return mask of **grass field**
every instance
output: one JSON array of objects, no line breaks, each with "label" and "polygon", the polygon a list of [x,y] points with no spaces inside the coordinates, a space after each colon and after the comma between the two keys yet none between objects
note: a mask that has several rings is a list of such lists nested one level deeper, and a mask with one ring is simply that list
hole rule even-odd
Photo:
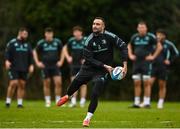
[{"label": "grass field", "polygon": [[[95,128],[171,128],[176,127],[176,128],[180,127],[180,103],[165,103],[165,108],[162,110],[158,110],[156,107],[156,103],[152,103],[152,109],[131,109],[127,107],[132,104],[129,102],[113,102],[107,101],[109,102],[100,102],[97,110],[91,122],[90,127]],[[44,101],[28,101],[24,102],[25,108],[21,109],[17,109],[15,101],[8,110],[5,108],[4,101],[0,101],[0,128],[58,128],[82,128],[82,121],[86,114],[88,103],[85,108],[76,107],[76,108],[61,107],[61,108],[54,106],[47,108],[44,107]]]}]

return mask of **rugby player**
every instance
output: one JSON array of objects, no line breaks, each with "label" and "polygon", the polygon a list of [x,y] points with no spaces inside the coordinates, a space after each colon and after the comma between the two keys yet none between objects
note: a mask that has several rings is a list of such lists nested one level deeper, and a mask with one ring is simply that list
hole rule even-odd
[{"label": "rugby player", "polygon": [[25,87],[28,77],[28,75],[32,74],[34,70],[33,61],[33,57],[31,45],[29,43],[27,39],[28,37],[28,30],[25,28],[23,27],[19,29],[17,38],[13,38],[7,45],[5,55],[5,66],[8,71],[9,79],[10,79],[8,88],[7,90],[6,107],[10,107],[11,101],[12,98],[17,87],[17,106],[18,108],[22,108],[23,106],[23,100],[25,92]]},{"label": "rugby player", "polygon": [[[137,33],[132,36],[130,41],[128,45],[128,52],[129,58],[133,63],[133,73],[132,78],[134,82],[134,103],[132,107],[136,108],[143,107],[150,108],[150,102],[151,90],[151,86],[150,82],[152,69],[152,62],[158,55],[162,49],[162,47],[160,43],[158,42],[157,44],[156,38],[154,34],[148,32],[148,29],[146,23],[143,21],[142,21],[138,23],[137,28],[138,33]],[[144,91],[144,96],[143,103],[140,105],[141,88],[141,84],[143,81]],[[154,52],[153,51],[153,46],[156,46],[156,48]]]},{"label": "rugby player", "polygon": [[36,64],[42,71],[41,70],[43,80],[43,84],[45,100],[45,105],[46,107],[50,107],[51,105],[51,97],[50,93],[51,93],[50,89],[51,79],[53,80],[55,87],[55,100],[56,102],[60,99],[62,90],[62,80],[60,68],[62,66],[64,59],[63,51],[62,50],[63,46],[61,40],[57,38],[54,38],[54,32],[52,28],[48,27],[47,29],[46,27],[44,34],[45,38],[41,39],[37,44],[36,48],[34,50],[34,59]]},{"label": "rugby player", "polygon": [[167,37],[166,31],[162,29],[158,29],[156,32],[156,36],[158,41],[162,44],[163,48],[163,49],[160,54],[155,60],[153,63],[153,67],[152,74],[151,82],[152,86],[154,82],[157,78],[158,79],[159,89],[159,98],[157,106],[157,108],[162,109],[164,104],[164,100],[166,95],[166,88],[168,76],[169,67],[173,62],[179,55],[179,52],[173,42],[169,41],[166,37]]},{"label": "rugby player", "polygon": [[126,43],[123,41],[116,35],[110,32],[105,30],[105,22],[103,18],[101,17],[96,17],[93,22],[92,27],[92,32],[88,37],[85,43],[85,46],[83,50],[83,55],[85,59],[85,61],[76,77],[75,78],[70,85],[65,96],[60,99],[56,105],[60,106],[67,102],[70,97],[79,89],[82,84],[86,84],[90,81],[93,80],[94,84],[92,91],[90,103],[89,105],[87,114],[83,122],[83,126],[89,126],[90,122],[91,119],[97,107],[98,103],[98,99],[104,90],[107,83],[108,75],[113,69],[112,65],[113,57],[113,46],[115,45],[118,47],[121,54],[121,59],[123,63],[123,75],[125,76],[127,72],[127,62],[128,52]]},{"label": "rugby player", "polygon": [[[64,53],[67,60],[70,65],[71,71],[71,82],[75,77],[75,75],[79,72],[80,68],[84,61],[83,56],[83,52],[84,44],[87,38],[88,37],[83,36],[83,28],[79,26],[74,26],[72,30],[73,32],[73,37],[71,37],[68,41],[67,45],[64,46]],[[84,107],[86,100],[87,87],[88,86],[84,85],[80,87],[80,107]],[[76,91],[71,99],[71,102],[69,106],[70,107],[75,107],[77,102],[76,102],[77,100],[76,99],[78,94]]]}]

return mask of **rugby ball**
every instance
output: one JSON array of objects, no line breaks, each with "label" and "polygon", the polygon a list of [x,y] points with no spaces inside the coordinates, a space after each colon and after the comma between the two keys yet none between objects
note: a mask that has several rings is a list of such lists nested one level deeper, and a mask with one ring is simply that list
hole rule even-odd
[{"label": "rugby ball", "polygon": [[111,73],[111,76],[112,80],[121,80],[123,77],[123,70],[122,72],[123,67],[119,66],[118,66],[116,67],[115,67]]}]

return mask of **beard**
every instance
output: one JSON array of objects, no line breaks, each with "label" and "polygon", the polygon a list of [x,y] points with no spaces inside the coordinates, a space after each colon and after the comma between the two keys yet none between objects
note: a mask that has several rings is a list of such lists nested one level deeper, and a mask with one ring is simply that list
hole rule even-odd
[{"label": "beard", "polygon": [[27,40],[27,38],[22,37],[20,38],[21,42],[26,42]]},{"label": "beard", "polygon": [[97,32],[93,32],[95,36],[96,35],[99,35],[100,33],[98,30]]},{"label": "beard", "polygon": [[93,29],[93,33],[96,35],[100,34],[101,32],[101,30],[97,30],[97,28],[95,32]]}]

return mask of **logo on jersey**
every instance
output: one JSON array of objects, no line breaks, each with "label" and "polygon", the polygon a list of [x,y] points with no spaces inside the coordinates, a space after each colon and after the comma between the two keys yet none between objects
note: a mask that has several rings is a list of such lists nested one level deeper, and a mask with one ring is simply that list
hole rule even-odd
[{"label": "logo on jersey", "polygon": [[145,40],[149,40],[149,37],[147,36],[146,35]]},{"label": "logo on jersey", "polygon": [[104,38],[102,41],[102,44],[106,44],[106,40]]},{"label": "logo on jersey", "polygon": [[98,50],[101,50],[101,46],[99,44],[98,46]]},{"label": "logo on jersey", "polygon": [[55,43],[52,45],[57,46],[58,45],[57,42],[53,42]]},{"label": "logo on jersey", "polygon": [[139,36],[138,38],[137,36],[135,40],[140,40]]},{"label": "logo on jersey", "polygon": [[83,40],[82,42],[83,46],[85,43]]},{"label": "logo on jersey", "polygon": [[15,43],[16,48],[18,45],[18,43]]},{"label": "logo on jersey", "polygon": [[76,42],[74,41],[71,43],[74,45],[76,45]]},{"label": "logo on jersey", "polygon": [[96,46],[96,44],[97,43],[93,42],[93,46]]},{"label": "logo on jersey", "polygon": [[43,47],[47,47],[47,46],[46,42],[44,45],[43,43]]},{"label": "logo on jersey", "polygon": [[23,45],[20,45],[20,48],[23,49]]},{"label": "logo on jersey", "polygon": [[24,44],[24,47],[28,47],[28,44]]},{"label": "logo on jersey", "polygon": [[149,41],[149,37],[145,36],[147,37],[142,38],[138,37],[135,38],[134,44],[137,45],[148,45]]}]

